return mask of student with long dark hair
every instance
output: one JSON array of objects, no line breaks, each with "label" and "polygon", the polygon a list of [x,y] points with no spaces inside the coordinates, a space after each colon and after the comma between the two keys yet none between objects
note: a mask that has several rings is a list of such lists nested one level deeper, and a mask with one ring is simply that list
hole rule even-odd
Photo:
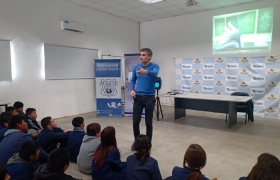
[{"label": "student with long dark hair", "polygon": [[252,169],[248,176],[246,177],[242,177],[238,180],[269,180],[271,179],[276,180],[280,180],[280,162],[278,158],[273,155],[266,153],[262,153],[258,158],[258,160],[256,164]]},{"label": "student with long dark hair", "polygon": [[104,129],[101,133],[101,143],[97,149],[95,154],[94,155],[92,163],[92,179],[95,180],[124,180],[126,176],[125,166],[125,162],[120,161],[120,153],[117,147],[117,145],[115,133],[115,128],[110,126]]},{"label": "student with long dark hair", "polygon": [[150,151],[152,146],[151,141],[149,137],[141,134],[136,139],[133,145],[136,152],[135,154],[128,156],[126,162],[127,166],[126,171],[127,172],[126,176],[126,180],[162,180],[161,174],[159,169],[158,162],[154,158],[150,157]]},{"label": "student with long dark hair", "polygon": [[171,180],[183,180],[181,179],[188,180],[210,180],[204,176],[201,172],[201,170],[206,164],[207,158],[206,153],[202,147],[200,145],[196,144],[191,144],[188,148],[184,156],[183,164],[183,168],[177,167],[177,166],[173,168],[172,175],[173,176],[166,179]]}]

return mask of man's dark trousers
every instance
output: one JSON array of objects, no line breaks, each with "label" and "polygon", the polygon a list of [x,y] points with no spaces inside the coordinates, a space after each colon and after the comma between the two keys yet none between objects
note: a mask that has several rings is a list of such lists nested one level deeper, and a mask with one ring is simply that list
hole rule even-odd
[{"label": "man's dark trousers", "polygon": [[153,118],[153,113],[156,100],[154,95],[136,95],[136,98],[134,98],[133,113],[133,128],[135,140],[140,134],[140,130],[139,125],[141,120],[141,116],[143,111],[143,108],[145,108],[145,118],[146,130],[146,134],[151,140],[152,138],[153,128],[152,124]]}]

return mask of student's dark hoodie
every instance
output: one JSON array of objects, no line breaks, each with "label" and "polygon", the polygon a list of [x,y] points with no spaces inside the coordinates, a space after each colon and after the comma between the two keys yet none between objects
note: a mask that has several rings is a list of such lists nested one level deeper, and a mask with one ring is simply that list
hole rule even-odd
[{"label": "student's dark hoodie", "polygon": [[37,171],[34,173],[34,177],[33,180],[80,180],[78,179],[73,177],[69,175],[68,175],[61,171],[57,172],[50,171],[47,166],[47,164],[43,164],[43,165],[39,167]]}]

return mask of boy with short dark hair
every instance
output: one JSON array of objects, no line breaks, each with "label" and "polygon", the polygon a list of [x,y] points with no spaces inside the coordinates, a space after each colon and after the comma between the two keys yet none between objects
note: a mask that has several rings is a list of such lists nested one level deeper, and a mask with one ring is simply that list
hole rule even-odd
[{"label": "boy with short dark hair", "polygon": [[36,109],[34,108],[27,108],[26,111],[26,116],[25,120],[28,126],[28,134],[31,134],[33,137],[33,139],[36,139],[39,133],[41,132],[42,128],[38,123],[36,119],[37,117]]},{"label": "boy with short dark hair", "polygon": [[70,163],[70,155],[67,149],[63,148],[59,148],[51,152],[49,156],[48,163],[41,166],[39,168],[34,174],[34,176],[33,180],[44,180],[48,179],[57,180],[79,180],[71,176],[64,173],[68,167]]},{"label": "boy with short dark hair", "polygon": [[16,101],[13,106],[15,107],[17,112],[18,112],[19,115],[24,117],[25,115],[23,111],[24,104],[22,102],[18,101]]},{"label": "boy with short dark hair", "polygon": [[21,179],[28,180],[32,180],[34,172],[39,168],[40,164],[36,162],[39,156],[39,152],[40,152],[39,148],[39,144],[35,141],[33,140],[29,140],[31,141],[26,141],[21,144],[19,149],[19,153],[10,158],[6,166],[9,176],[10,174],[11,179],[17,179],[17,180]]},{"label": "boy with short dark hair", "polygon": [[6,112],[2,112],[4,113],[1,113],[0,118],[0,144],[1,142],[4,138],[4,135],[8,129],[8,121],[9,121],[11,117],[10,113]]},{"label": "boy with short dark hair", "polygon": [[77,157],[79,153],[80,148],[83,140],[83,138],[85,135],[86,134],[84,130],[85,123],[84,122],[84,118],[82,117],[76,117],[72,120],[72,124],[74,127],[73,131],[69,133],[68,145],[68,149],[70,152],[71,157],[71,161],[76,162],[77,162]]},{"label": "boy with short dark hair", "polygon": [[11,106],[10,106],[6,108],[6,112],[10,113],[12,115],[10,116],[14,116],[18,115],[18,113],[15,107]]}]

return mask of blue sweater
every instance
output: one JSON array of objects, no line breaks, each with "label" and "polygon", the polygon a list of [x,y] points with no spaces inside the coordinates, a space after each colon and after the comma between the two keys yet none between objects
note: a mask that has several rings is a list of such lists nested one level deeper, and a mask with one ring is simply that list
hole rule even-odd
[{"label": "blue sweater", "polygon": [[[172,172],[172,176],[165,179],[166,180],[182,180],[182,179],[186,180],[191,173],[192,171],[191,169],[186,167],[187,168],[182,168],[175,166],[177,167],[174,167]],[[210,179],[206,178],[203,174],[203,180],[208,180]]]},{"label": "blue sweater", "polygon": [[[33,140],[31,135],[26,133],[24,133],[16,129],[10,129],[5,133],[5,137],[3,140],[0,145],[0,164],[5,165],[7,164],[9,158],[11,158],[14,154],[18,152],[19,146],[24,142],[29,140]],[[43,162],[47,160],[48,156],[44,150],[40,147],[39,161]]]},{"label": "blue sweater", "polygon": [[4,138],[4,136],[5,132],[9,129],[0,125],[0,144]]},{"label": "blue sweater", "polygon": [[28,128],[29,129],[39,130],[43,128],[38,124],[39,123],[35,120],[32,120],[28,118],[26,119],[25,120],[26,124],[27,122]]},{"label": "blue sweater", "polygon": [[[143,66],[142,64],[136,64],[134,67],[132,77],[130,84],[130,91],[134,90],[136,86],[136,95],[155,95],[155,88],[154,86],[156,77],[157,77],[159,70],[159,66],[156,64],[151,63],[147,66]],[[141,69],[139,68],[141,67],[146,70],[148,70],[148,74],[146,75],[141,75],[136,72]],[[137,85],[136,83],[137,80]]]},{"label": "blue sweater", "polygon": [[11,178],[10,180],[32,180],[34,172],[39,168],[40,164],[36,162],[34,162],[31,164],[29,164],[24,160],[17,154],[10,158],[6,166],[8,173],[9,174]]},{"label": "blue sweater", "polygon": [[68,139],[69,135],[68,133],[60,133],[52,131],[48,129],[43,129],[39,134],[37,138],[37,141],[42,148],[48,153],[49,153],[53,150],[57,148],[57,143],[61,143],[61,147],[66,146],[67,144]]},{"label": "blue sweater", "polygon": [[141,164],[141,161],[137,159],[136,155],[134,154],[127,157],[126,164],[126,180],[162,180],[161,174],[159,168],[157,160],[151,157],[148,157],[143,165],[139,165]]},{"label": "blue sweater", "polygon": [[108,154],[105,159],[105,161],[103,165],[100,169],[96,169],[95,166],[95,160],[92,161],[92,180],[125,180],[126,176],[126,169],[125,171],[126,166],[125,162],[121,162],[120,158],[120,154],[118,149],[114,147]]},{"label": "blue sweater", "polygon": [[68,143],[66,144],[68,144],[68,148],[70,152],[71,158],[71,159],[73,162],[77,162],[77,157],[79,154],[80,148],[83,141],[83,138],[86,133],[85,132],[83,128],[79,127],[74,127],[74,129],[69,135]]}]

